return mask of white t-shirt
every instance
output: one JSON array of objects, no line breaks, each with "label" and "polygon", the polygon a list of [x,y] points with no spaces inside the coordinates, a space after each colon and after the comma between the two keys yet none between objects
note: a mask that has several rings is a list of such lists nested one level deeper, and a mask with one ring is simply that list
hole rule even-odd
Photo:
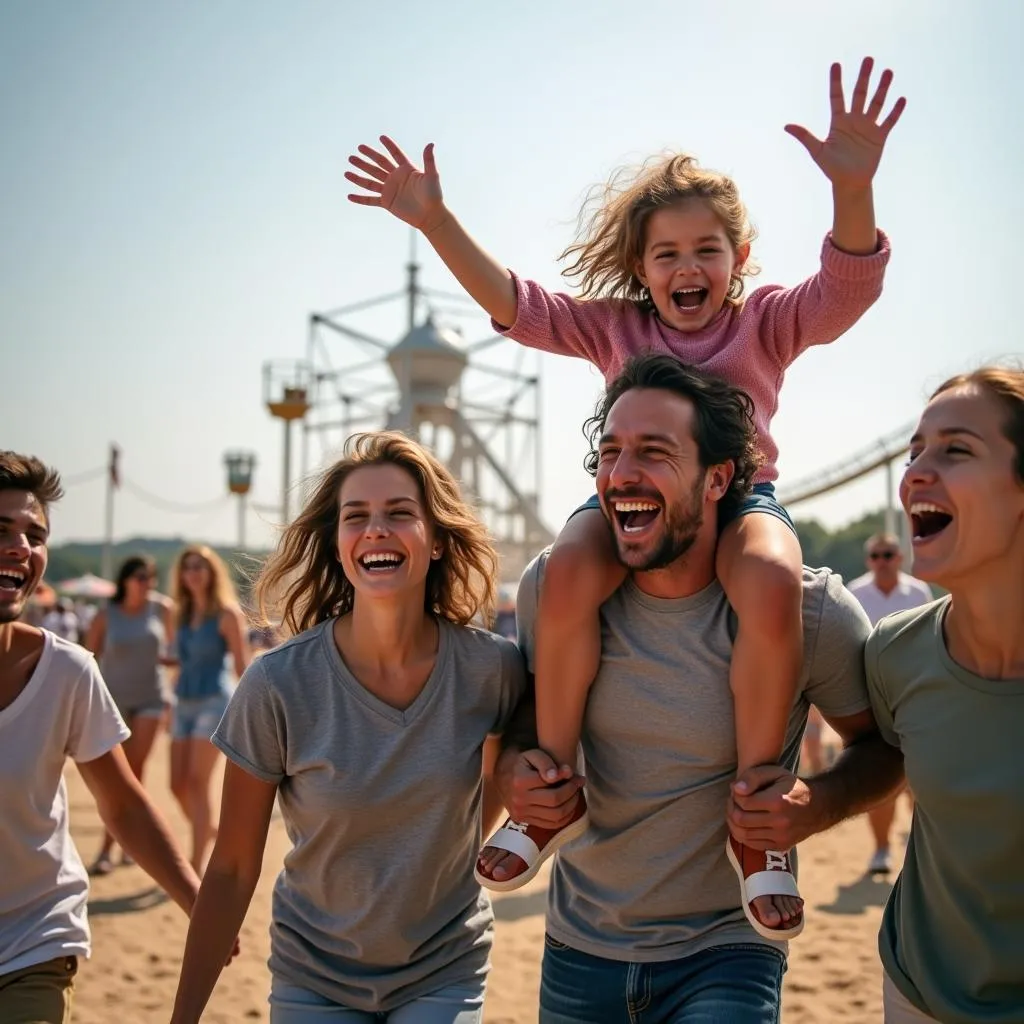
[{"label": "white t-shirt", "polygon": [[23,692],[0,713],[0,976],[61,956],[90,954],[87,918],[88,875],[69,834],[68,800],[63,775],[66,757],[85,763],[104,755],[130,735],[109,694],[91,652],[43,630],[45,649]]},{"label": "white t-shirt", "polygon": [[928,585],[922,581],[902,572],[898,573],[897,584],[890,593],[886,594],[876,584],[872,574],[868,572],[847,584],[849,590],[858,600],[873,626],[884,617],[892,613],[909,610],[931,602],[935,599]]}]

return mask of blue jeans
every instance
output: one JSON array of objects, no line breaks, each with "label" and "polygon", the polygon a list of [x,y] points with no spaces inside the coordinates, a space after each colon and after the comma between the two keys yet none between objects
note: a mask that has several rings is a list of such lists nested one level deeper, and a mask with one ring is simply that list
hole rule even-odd
[{"label": "blue jeans", "polygon": [[779,1024],[782,977],[786,966],[783,954],[776,948],[752,943],[717,946],[680,959],[654,963],[614,961],[579,952],[546,936],[542,967],[539,1024],[757,1024]]},{"label": "blue jeans", "polygon": [[275,978],[272,982],[270,1024],[385,1024],[478,1024],[482,1021],[485,979],[445,987],[387,1012],[360,1011],[342,1006],[306,989],[292,985]]}]

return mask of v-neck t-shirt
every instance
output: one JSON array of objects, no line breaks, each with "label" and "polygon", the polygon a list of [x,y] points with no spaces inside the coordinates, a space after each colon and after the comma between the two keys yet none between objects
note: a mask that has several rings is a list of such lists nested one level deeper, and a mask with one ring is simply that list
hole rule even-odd
[{"label": "v-neck t-shirt", "polygon": [[44,645],[42,655],[23,691],[0,714],[0,976],[62,956],[89,956],[90,938],[87,921],[88,875],[69,833],[69,807],[63,772],[67,758],[86,763],[107,753],[129,735],[90,652],[43,629]]},{"label": "v-neck t-shirt", "polygon": [[212,741],[225,755],[255,777],[277,785],[280,810],[292,845],[273,891],[270,968],[274,977],[352,1009],[383,1012],[443,987],[483,976],[488,967],[493,921],[490,902],[472,875],[481,840],[482,748],[486,735],[501,732],[525,690],[525,669],[516,645],[487,631],[439,621],[439,644],[435,665],[421,691],[405,710],[396,709],[370,692],[350,672],[334,644],[332,620],[313,627],[254,661],[245,672]]}]

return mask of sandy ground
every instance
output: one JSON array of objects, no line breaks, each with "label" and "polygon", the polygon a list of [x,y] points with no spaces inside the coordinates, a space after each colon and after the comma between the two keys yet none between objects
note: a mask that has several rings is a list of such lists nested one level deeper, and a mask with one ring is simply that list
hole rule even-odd
[{"label": "sandy ground", "polygon": [[[810,840],[801,849],[801,888],[807,903],[808,923],[802,936],[792,944],[783,1000],[783,1020],[788,1024],[874,1023],[881,1019],[880,970],[875,939],[889,883],[864,877],[872,847],[866,821],[858,818]],[[109,876],[95,880],[89,909],[94,939],[94,956],[80,970],[75,999],[75,1024],[109,1024],[114,1021],[147,1024],[169,1020],[186,933],[186,919],[137,867],[122,867]],[[495,898],[496,940],[486,1006],[488,1024],[525,1024],[536,1020],[547,872],[543,872],[529,887]],[[268,1020],[269,975],[266,966],[271,889],[288,842],[281,821],[273,821],[261,880],[242,931],[243,955],[223,973],[203,1020],[215,1024]],[[92,800],[74,769],[68,771],[74,836],[87,863],[99,845],[100,827]],[[167,737],[161,737],[151,759],[147,785],[180,836],[185,837],[184,823],[167,788]],[[910,816],[902,799],[893,834],[897,869]]]}]

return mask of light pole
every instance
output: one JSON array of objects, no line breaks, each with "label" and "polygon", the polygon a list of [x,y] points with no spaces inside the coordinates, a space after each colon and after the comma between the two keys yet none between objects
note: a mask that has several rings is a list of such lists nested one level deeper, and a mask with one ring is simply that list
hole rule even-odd
[{"label": "light pole", "polygon": [[230,451],[225,454],[224,461],[227,471],[227,482],[229,492],[238,496],[238,544],[240,552],[246,550],[246,526],[247,496],[251,489],[253,472],[256,462],[256,457],[252,452]]},{"label": "light pole", "polygon": [[311,405],[309,392],[311,379],[308,364],[302,361],[278,361],[267,361],[263,368],[263,392],[264,402],[271,415],[282,420],[284,425],[281,511],[283,524],[287,524],[289,519],[289,493],[291,481],[291,427],[293,422],[304,418]]}]

